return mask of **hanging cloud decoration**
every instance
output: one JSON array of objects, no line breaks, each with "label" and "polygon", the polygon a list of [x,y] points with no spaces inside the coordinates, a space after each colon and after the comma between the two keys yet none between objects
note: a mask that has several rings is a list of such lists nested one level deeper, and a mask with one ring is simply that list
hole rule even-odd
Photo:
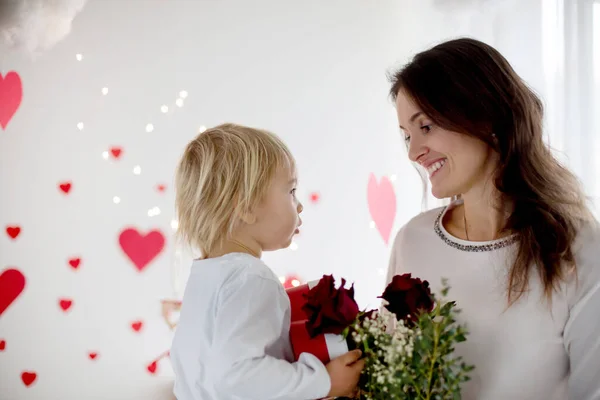
[{"label": "hanging cloud decoration", "polygon": [[14,48],[34,53],[49,49],[70,33],[72,23],[75,17],[83,8],[87,0],[0,0],[0,42]]}]

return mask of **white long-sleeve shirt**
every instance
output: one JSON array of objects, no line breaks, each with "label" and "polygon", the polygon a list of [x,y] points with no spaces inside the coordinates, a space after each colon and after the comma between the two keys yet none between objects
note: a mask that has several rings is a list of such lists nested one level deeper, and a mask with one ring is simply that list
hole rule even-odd
[{"label": "white long-sleeve shirt", "polygon": [[448,278],[450,287],[449,299],[457,301],[457,307],[463,311],[458,316],[459,322],[466,323],[469,333],[467,341],[458,345],[456,352],[464,357],[466,362],[475,365],[471,381],[464,385],[462,395],[463,400],[600,400],[600,230],[596,221],[581,228],[574,246],[577,267],[578,281],[572,276],[554,293],[552,303],[544,302],[543,286],[536,271],[531,274],[529,292],[508,309],[506,296],[507,276],[517,244],[502,239],[490,242],[470,242],[456,238],[448,233],[440,222],[447,208],[441,208],[420,214],[401,229],[394,242],[388,275],[388,283],[393,275],[411,272],[413,276],[428,280],[436,293],[440,290],[442,278]]},{"label": "white long-sleeve shirt", "polygon": [[178,400],[306,400],[327,397],[331,383],[326,367],[314,355],[303,353],[298,362],[294,362],[289,338],[290,312],[289,298],[277,277],[261,260],[244,253],[232,253],[218,258],[194,261],[182,302],[182,307],[171,350],[171,358],[175,374],[174,394]]}]

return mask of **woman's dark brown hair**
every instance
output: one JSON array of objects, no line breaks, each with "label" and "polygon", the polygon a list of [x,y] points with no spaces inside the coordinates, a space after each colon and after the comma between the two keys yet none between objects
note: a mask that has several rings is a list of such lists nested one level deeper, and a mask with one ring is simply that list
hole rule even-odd
[{"label": "woman's dark brown hair", "polygon": [[550,299],[553,291],[566,276],[567,270],[576,267],[572,247],[582,221],[589,219],[591,215],[579,183],[575,176],[556,160],[543,140],[542,128],[543,108],[541,101],[516,73],[505,58],[494,48],[474,39],[462,38],[445,42],[416,55],[411,62],[390,76],[392,87],[390,93],[394,101],[401,89],[436,124],[442,128],[478,138],[486,143],[498,152],[500,161],[494,183],[504,198],[512,201],[513,209],[503,231],[517,234],[519,238],[518,250],[509,275],[507,296],[509,304],[513,304],[528,288],[529,275],[536,268],[543,282],[545,295]]}]

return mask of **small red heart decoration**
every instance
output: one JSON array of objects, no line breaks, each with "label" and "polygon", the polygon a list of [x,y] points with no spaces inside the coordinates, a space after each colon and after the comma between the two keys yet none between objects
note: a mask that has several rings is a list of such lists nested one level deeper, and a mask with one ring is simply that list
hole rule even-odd
[{"label": "small red heart decoration", "polygon": [[144,235],[134,228],[128,228],[123,230],[119,236],[119,243],[122,249],[135,266],[139,272],[143,271],[150,262],[163,250],[165,243],[165,236],[158,230],[154,230]]},{"label": "small red heart decoration", "polygon": [[319,193],[315,192],[314,192],[310,194],[310,201],[313,203],[317,203],[319,201],[320,197]]},{"label": "small red heart decoration", "polygon": [[60,299],[59,301],[59,305],[62,310],[66,312],[67,311],[70,309],[73,303],[73,301],[69,299]]},{"label": "small red heart decoration", "polygon": [[139,332],[141,329],[143,325],[143,322],[141,321],[136,321],[131,324],[132,329],[136,332]]},{"label": "small red heart decoration", "polygon": [[13,239],[16,239],[19,235],[21,231],[21,228],[18,226],[7,226],[6,229],[6,231],[9,237]]},{"label": "small red heart decoration", "polygon": [[147,366],[147,370],[152,374],[156,373],[157,367],[157,363],[158,362],[154,361]]},{"label": "small red heart decoration", "polygon": [[60,183],[59,186],[60,190],[66,194],[67,194],[70,192],[72,185],[72,183],[70,182],[62,182],[64,183]]},{"label": "small red heart decoration", "polygon": [[24,289],[26,281],[25,277],[19,270],[12,268],[4,270],[0,276],[0,316],[5,311],[22,292]]},{"label": "small red heart decoration", "polygon": [[28,387],[36,380],[37,376],[38,375],[34,372],[29,371],[25,371],[21,374],[21,378],[24,384]]},{"label": "small red heart decoration", "polygon": [[72,258],[71,260],[70,258],[68,262],[71,267],[76,270],[79,266],[81,262],[81,258]]},{"label": "small red heart decoration", "polygon": [[299,285],[304,284],[302,280],[299,276],[292,274],[290,275],[285,276],[285,279],[283,283],[284,288],[287,289],[299,286]]},{"label": "small red heart decoration", "polygon": [[4,340],[0,340],[0,351],[4,351],[6,347],[6,341]]},{"label": "small red heart decoration", "polygon": [[166,190],[166,185],[162,184],[158,184],[160,185],[157,185],[157,190],[162,193],[163,192]]},{"label": "small red heart decoration", "polygon": [[110,152],[115,159],[117,159],[121,156],[122,152],[122,148],[118,147],[111,147],[110,150]]},{"label": "small red heart decoration", "polygon": [[98,355],[98,353],[94,352],[89,352],[88,355],[88,357],[92,360],[96,359]]},{"label": "small red heart decoration", "polygon": [[18,109],[21,103],[23,94],[21,78],[17,72],[12,71],[7,73],[4,78],[0,72],[0,126],[4,130]]}]

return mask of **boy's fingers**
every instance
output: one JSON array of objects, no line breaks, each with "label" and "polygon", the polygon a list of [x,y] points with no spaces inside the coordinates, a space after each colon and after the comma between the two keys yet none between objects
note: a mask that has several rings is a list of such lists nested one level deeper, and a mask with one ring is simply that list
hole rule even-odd
[{"label": "boy's fingers", "polygon": [[351,351],[342,356],[345,364],[351,364],[359,360],[362,355],[362,351],[357,349],[352,351]]}]

